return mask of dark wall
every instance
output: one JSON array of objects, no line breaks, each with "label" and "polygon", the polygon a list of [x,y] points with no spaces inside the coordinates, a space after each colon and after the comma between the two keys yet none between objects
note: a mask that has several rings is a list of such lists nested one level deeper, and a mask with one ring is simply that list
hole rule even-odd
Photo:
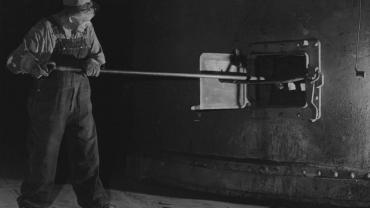
[{"label": "dark wall", "polygon": [[[23,37],[32,26],[41,18],[49,15],[57,11],[61,7],[61,3],[54,1],[1,1],[1,11],[0,22],[2,46],[0,52],[0,80],[1,114],[0,141],[0,159],[10,166],[19,166],[23,163],[25,156],[25,143],[28,119],[26,109],[27,96],[28,92],[28,87],[30,83],[30,78],[25,76],[13,76],[5,67],[7,57],[21,42]],[[15,175],[20,175],[19,170]]]},{"label": "dark wall", "polygon": [[[101,164],[101,174],[107,185],[113,174],[122,174],[125,168],[125,161],[126,153],[129,149],[131,134],[132,107],[133,103],[131,102],[133,82],[126,77],[102,74],[99,78],[91,79],[93,110],[98,132],[100,148]],[[118,1],[97,1],[101,6],[101,11],[99,11],[93,21],[96,32],[101,43],[107,60],[106,67],[118,70],[131,65],[132,55],[132,16],[130,0]]]}]

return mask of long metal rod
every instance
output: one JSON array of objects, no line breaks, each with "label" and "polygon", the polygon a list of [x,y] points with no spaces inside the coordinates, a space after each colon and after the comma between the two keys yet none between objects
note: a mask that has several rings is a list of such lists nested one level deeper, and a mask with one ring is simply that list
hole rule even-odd
[{"label": "long metal rod", "polygon": [[245,75],[225,75],[209,74],[205,74],[179,73],[159,72],[150,72],[136,71],[132,71],[106,70],[101,70],[101,73],[114,74],[134,75],[147,76],[169,77],[173,77],[192,78],[211,78],[216,79],[235,80],[239,80],[244,81],[242,80],[247,80],[247,76]]},{"label": "long metal rod", "polygon": [[[266,80],[260,80],[256,77],[251,77],[248,81],[248,77],[245,75],[228,75],[212,74],[190,73],[181,73],[159,72],[136,71],[128,70],[109,70],[105,69],[100,71],[101,73],[108,74],[130,75],[143,76],[167,77],[198,78],[210,78],[214,79],[225,80],[226,82],[231,81],[235,81],[236,83],[255,84],[271,84],[286,83],[290,83],[304,80],[304,78],[300,77],[292,79],[278,81]],[[74,68],[58,66],[52,70],[70,72],[81,72],[82,70],[78,68]]]},{"label": "long metal rod", "polygon": [[[159,72],[136,71],[128,70],[115,70],[105,69],[100,71],[100,73],[111,74],[130,75],[147,76],[168,77],[173,77],[194,78],[211,78],[215,79],[234,80],[247,80],[247,76],[245,75],[227,75],[209,74],[205,74],[181,73]],[[57,66],[54,70],[58,71],[62,71],[67,72],[65,71],[74,72],[81,72],[82,70],[78,68],[65,67],[61,66]]]}]

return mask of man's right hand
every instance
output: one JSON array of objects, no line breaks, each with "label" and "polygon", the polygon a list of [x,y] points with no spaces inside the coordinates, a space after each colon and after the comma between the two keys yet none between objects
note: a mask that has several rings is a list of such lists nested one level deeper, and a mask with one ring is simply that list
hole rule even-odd
[{"label": "man's right hand", "polygon": [[48,72],[37,63],[34,63],[33,67],[31,68],[30,73],[31,75],[38,79],[42,77],[43,76],[47,77],[48,76],[49,76]]},{"label": "man's right hand", "polygon": [[47,76],[49,75],[46,68],[45,70],[38,62],[37,58],[36,58],[31,54],[25,54],[22,58],[21,63],[21,67],[26,73],[30,74],[34,77],[38,79],[42,77],[43,76]]}]

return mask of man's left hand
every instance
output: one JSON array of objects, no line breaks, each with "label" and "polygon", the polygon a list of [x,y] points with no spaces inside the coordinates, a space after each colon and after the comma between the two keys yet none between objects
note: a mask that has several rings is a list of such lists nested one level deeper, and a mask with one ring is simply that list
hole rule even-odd
[{"label": "man's left hand", "polygon": [[87,58],[84,68],[85,72],[87,76],[91,76],[98,77],[100,73],[100,70],[101,64],[97,61],[95,59],[89,58],[88,60]]}]

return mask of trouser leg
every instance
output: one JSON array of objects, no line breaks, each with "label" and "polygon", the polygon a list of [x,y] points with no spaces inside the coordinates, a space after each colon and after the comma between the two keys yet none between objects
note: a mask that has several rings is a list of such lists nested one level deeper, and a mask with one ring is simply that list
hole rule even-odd
[{"label": "trouser leg", "polygon": [[18,199],[18,203],[20,206],[42,208],[50,206],[55,199],[54,190],[54,182],[56,171],[59,149],[64,131],[64,119],[61,113],[56,114],[56,109],[51,109],[51,103],[40,103],[32,100],[29,107],[30,121],[28,139],[28,153],[26,175],[21,187],[21,195]]},{"label": "trouser leg", "polygon": [[72,184],[78,199],[78,204],[84,208],[98,207],[102,204],[105,204],[108,200],[108,198],[99,176],[99,159],[97,133],[92,113],[90,98],[84,98],[79,98],[78,107],[78,111],[75,116],[68,129],[68,148],[70,151],[70,159],[73,179]]}]

